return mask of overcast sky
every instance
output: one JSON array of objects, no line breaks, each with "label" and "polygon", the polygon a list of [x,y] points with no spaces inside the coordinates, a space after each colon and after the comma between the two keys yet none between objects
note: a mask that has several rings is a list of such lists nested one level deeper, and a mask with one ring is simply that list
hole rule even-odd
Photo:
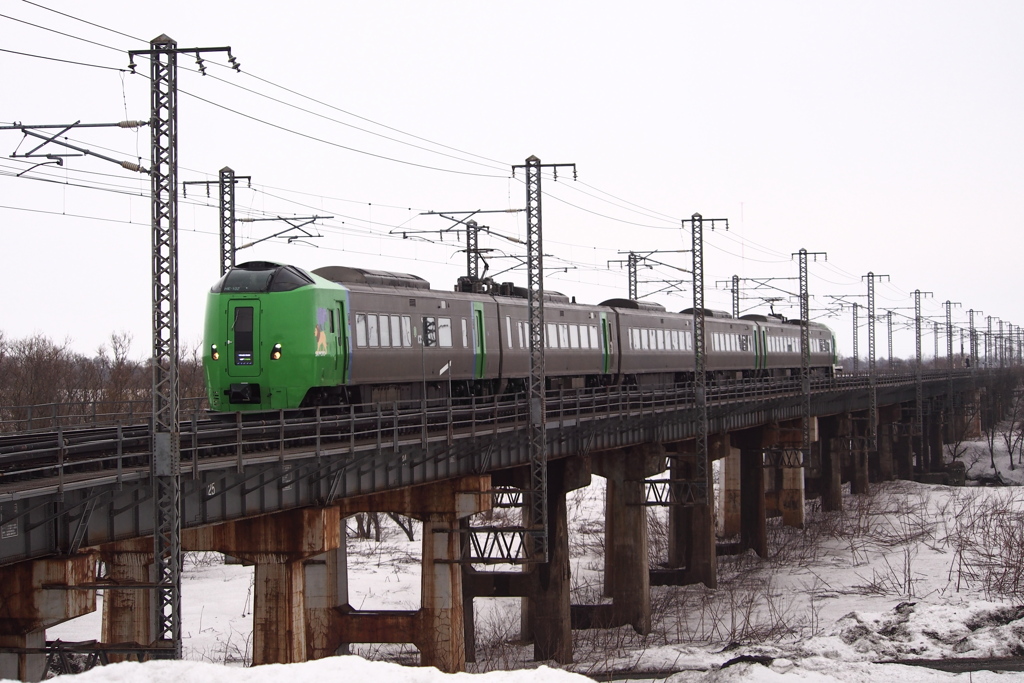
[{"label": "overcast sky", "polygon": [[[447,290],[466,269],[461,236],[402,238],[392,233],[443,230],[452,223],[420,212],[519,209],[526,202],[521,173],[513,180],[509,168],[533,154],[546,163],[576,163],[578,181],[567,171],[544,179],[543,223],[547,266],[546,285],[590,304],[627,294],[622,251],[688,250],[691,236],[679,223],[695,212],[730,223],[705,235],[706,303],[729,311],[732,297],[720,282],[734,276],[772,280],[779,291],[745,282],[743,311],[768,312],[761,299],[798,291],[796,250],[828,252],[810,265],[813,314],[837,331],[842,353],[852,353],[852,301],[861,304],[860,355],[867,354],[866,273],[889,275],[877,288],[876,308],[909,323],[915,288],[935,295],[923,300],[923,315],[945,321],[943,301],[960,302],[953,320],[965,327],[969,308],[1024,326],[1024,306],[1019,295],[1022,215],[1024,3],[1016,2],[534,2],[235,2],[182,0],[166,3],[0,0],[0,124],[97,123],[149,118],[148,61],[127,74],[128,52],[165,33],[183,48],[231,46],[243,73],[223,69],[224,55],[207,55],[208,78],[197,74],[192,57],[180,56],[179,151],[181,181],[213,180],[224,165],[253,179],[237,191],[238,217],[330,215],[315,227],[321,237],[297,244],[273,239],[239,252],[238,260],[277,260],[305,267],[348,265],[414,273]],[[41,333],[90,354],[116,330],[132,333],[134,357],[149,355],[150,323],[149,179],[92,156],[39,167],[8,156],[34,147],[16,131],[0,131],[0,328],[10,339]],[[200,340],[205,293],[218,276],[217,193],[191,187],[180,200],[181,332],[184,343]],[[78,129],[68,135],[82,147],[149,166],[149,130]],[[524,248],[504,239],[482,237],[492,274],[512,268]],[[640,295],[673,286],[656,280],[689,279],[688,274],[662,266],[641,272]],[[524,237],[524,214],[500,213],[478,217],[498,233]],[[240,245],[279,232],[286,224],[265,221],[239,224]],[[646,296],[676,311],[692,305],[688,282],[679,293]],[[913,355],[913,330],[896,325],[896,355]],[[689,268],[689,253],[652,256],[663,264]],[[878,356],[887,354],[885,322],[877,325]],[[775,311],[797,316],[796,300],[775,302]],[[525,284],[525,271],[517,268],[497,278]],[[925,356],[935,350],[929,322]],[[831,296],[846,297],[841,312]]]}]

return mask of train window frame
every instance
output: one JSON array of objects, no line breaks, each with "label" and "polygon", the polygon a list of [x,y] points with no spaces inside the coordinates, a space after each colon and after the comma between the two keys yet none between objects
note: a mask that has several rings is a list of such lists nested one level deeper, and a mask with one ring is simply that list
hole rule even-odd
[{"label": "train window frame", "polygon": [[559,348],[569,348],[569,342],[568,323],[558,323],[558,338]]},{"label": "train window frame", "polygon": [[527,339],[528,335],[525,321],[519,320],[517,324],[520,349],[526,349],[528,346]]},{"label": "train window frame", "polygon": [[411,316],[403,315],[401,319],[402,343],[403,347],[412,347],[412,333]]},{"label": "train window frame", "polygon": [[469,344],[468,339],[468,319],[462,316],[461,321],[461,330],[462,348],[468,348]]},{"label": "train window frame", "polygon": [[580,348],[579,337],[579,328],[578,324],[568,324],[568,340],[570,349],[576,349]]},{"label": "train window frame", "polygon": [[452,323],[451,318],[447,317],[437,317],[437,328],[438,346],[442,348],[450,348],[453,346]]},{"label": "train window frame", "polygon": [[390,320],[391,334],[391,345],[395,348],[400,348],[402,345],[401,330],[401,316],[393,314],[389,316]]},{"label": "train window frame", "polygon": [[390,317],[386,314],[379,315],[378,328],[378,332],[379,346],[382,348],[391,348]]},{"label": "train window frame", "polygon": [[432,348],[437,346],[437,327],[436,316],[422,316],[422,326],[421,330],[422,346],[426,348]]},{"label": "train window frame", "polygon": [[557,344],[558,342],[557,325],[554,323],[545,323],[545,348],[558,348]]},{"label": "train window frame", "polygon": [[366,313],[356,313],[355,319],[356,335],[356,346],[359,348],[365,348],[367,345],[366,322]]},{"label": "train window frame", "polygon": [[379,319],[377,314],[369,313],[366,314],[367,326],[367,346],[370,348],[379,348],[379,340],[378,331]]},{"label": "train window frame", "polygon": [[506,324],[506,328],[507,348],[510,350],[514,348],[513,343],[513,337],[511,319],[511,315],[506,315],[505,320]]}]

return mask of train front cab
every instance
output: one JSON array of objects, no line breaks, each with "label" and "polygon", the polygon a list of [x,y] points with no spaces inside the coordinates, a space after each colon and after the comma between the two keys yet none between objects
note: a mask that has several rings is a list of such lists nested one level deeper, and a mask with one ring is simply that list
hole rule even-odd
[{"label": "train front cab", "polygon": [[334,394],[343,389],[348,372],[347,293],[345,289],[296,268],[268,262],[251,262],[234,267],[212,288],[208,296],[205,325],[203,364],[211,410],[221,412],[274,410],[298,407],[304,403],[336,402]]}]

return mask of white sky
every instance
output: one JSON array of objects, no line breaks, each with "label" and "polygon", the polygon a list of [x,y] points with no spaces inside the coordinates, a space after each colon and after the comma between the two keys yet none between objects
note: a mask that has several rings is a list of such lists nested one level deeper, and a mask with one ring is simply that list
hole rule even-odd
[{"label": "white sky", "polygon": [[[277,260],[310,268],[334,263],[415,273],[448,290],[465,268],[460,239],[437,245],[387,236],[393,229],[436,230],[451,224],[419,211],[520,208],[525,203],[522,179],[509,180],[509,168],[534,153],[544,162],[576,162],[580,180],[545,181],[544,229],[547,264],[577,268],[547,275],[547,286],[591,303],[626,295],[626,273],[607,260],[625,258],[617,251],[689,248],[677,219],[696,213],[730,219],[730,233],[705,233],[707,305],[730,310],[730,293],[714,285],[731,277],[797,277],[792,251],[826,251],[829,260],[811,264],[812,309],[825,309],[832,295],[864,295],[867,271],[891,275],[877,290],[876,308],[913,306],[912,290],[933,291],[922,312],[944,320],[943,301],[962,302],[953,319],[966,325],[968,308],[1024,325],[1017,285],[1024,136],[1021,125],[1024,5],[1017,2],[633,2],[306,2],[197,2],[151,3],[0,0],[0,48],[123,69],[129,51],[164,32],[184,47],[231,46],[244,73],[228,72],[222,56],[209,55],[205,80],[187,55],[180,58],[179,154],[182,180],[213,179],[226,164],[254,182],[237,193],[239,216],[332,214],[312,246],[271,241],[241,252],[238,260]],[[28,148],[17,131],[0,131],[0,329],[13,339],[39,332],[90,353],[116,330],[130,331],[136,357],[148,355],[150,319],[148,180],[97,158],[75,158],[13,178],[29,165],[6,157]],[[149,118],[148,80],[142,77],[0,52],[1,123],[107,122]],[[205,292],[218,276],[216,194],[192,187],[180,204],[181,322],[183,341],[200,339]],[[81,146],[149,164],[149,131],[90,129],[73,133]],[[493,214],[479,221],[509,235],[524,235],[522,214]],[[838,332],[842,353],[852,353],[850,306],[826,322]],[[265,222],[240,225],[240,243],[267,236],[286,226]],[[29,177],[128,189],[138,197],[34,181]],[[675,311],[690,306],[690,287],[681,295],[648,297]],[[913,330],[896,330],[896,355],[913,354]],[[866,298],[861,296],[861,320],[860,352],[867,354]],[[143,39],[137,41],[44,9],[49,8]],[[522,253],[514,243],[481,238],[481,246]],[[318,116],[245,92],[238,85],[315,112]],[[689,254],[663,254],[658,260],[689,267]],[[641,280],[679,277],[662,268],[641,273]],[[21,23],[17,19],[100,43],[103,47]],[[885,356],[885,325],[877,326],[878,354]],[[319,100],[319,104],[260,81],[257,77]],[[491,273],[513,265],[503,258],[492,262]],[[525,271],[499,277],[524,283]],[[642,295],[664,285],[641,283]],[[775,309],[796,317],[796,304]],[[743,308],[768,312],[752,299]],[[796,279],[776,284],[796,292]],[[341,147],[408,162],[387,161]],[[927,334],[925,356],[935,348]]]}]

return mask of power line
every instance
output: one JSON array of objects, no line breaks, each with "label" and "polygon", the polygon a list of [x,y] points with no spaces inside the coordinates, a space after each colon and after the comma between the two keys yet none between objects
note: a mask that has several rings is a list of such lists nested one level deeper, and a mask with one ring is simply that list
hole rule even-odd
[{"label": "power line", "polygon": [[111,32],[115,34],[141,42],[149,42],[144,40],[121,32],[102,25],[91,22],[37,3],[30,0],[21,0],[28,4],[80,22],[98,28]]},{"label": "power line", "polygon": [[127,69],[118,68],[81,62],[34,54],[0,48],[0,52],[46,60],[75,65],[121,72],[127,72]]},{"label": "power line", "polygon": [[110,46],[57,30],[3,14],[0,14],[0,17],[13,21],[31,26],[42,30],[54,33],[77,40],[101,47],[119,52],[124,52],[123,50]]},{"label": "power line", "polygon": [[178,92],[192,97],[210,105],[281,131],[287,132],[300,137],[341,149],[388,161],[425,169],[461,175],[490,178],[504,178],[508,175],[499,175],[478,173],[438,167],[422,164],[386,156],[347,146],[279,125],[217,103],[179,88]]}]

